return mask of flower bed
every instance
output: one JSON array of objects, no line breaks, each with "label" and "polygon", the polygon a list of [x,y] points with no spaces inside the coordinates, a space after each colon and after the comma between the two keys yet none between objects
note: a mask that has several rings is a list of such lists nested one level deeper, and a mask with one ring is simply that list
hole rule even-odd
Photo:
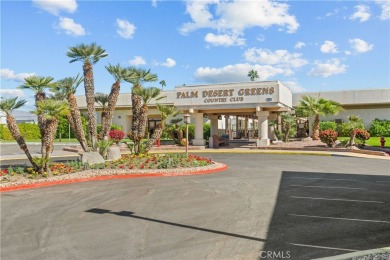
[{"label": "flower bed", "polygon": [[79,161],[71,161],[64,163],[52,163],[50,166],[50,171],[39,175],[32,167],[12,166],[6,169],[1,170],[1,183],[18,182],[24,182],[24,180],[33,180],[46,179],[58,176],[63,176],[78,173],[82,176],[82,172],[86,170],[104,170],[114,172],[117,170],[124,173],[126,172],[135,173],[136,171],[151,170],[183,169],[200,167],[212,165],[213,163],[210,159],[190,154],[188,158],[183,154],[155,154],[151,155],[123,155],[121,159],[114,161],[107,161],[103,164],[97,164],[90,166],[84,165]]}]

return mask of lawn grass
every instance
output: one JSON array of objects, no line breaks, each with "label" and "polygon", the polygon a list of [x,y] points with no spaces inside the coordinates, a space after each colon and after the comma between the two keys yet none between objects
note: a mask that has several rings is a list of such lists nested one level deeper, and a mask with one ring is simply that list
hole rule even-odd
[{"label": "lawn grass", "polygon": [[[380,137],[369,137],[371,138],[366,141],[366,145],[368,145],[374,147],[379,147],[381,146],[380,141]],[[390,148],[390,137],[385,137],[386,142],[385,144],[385,148]],[[342,141],[343,140],[349,140],[349,137],[338,137],[338,140]]]}]

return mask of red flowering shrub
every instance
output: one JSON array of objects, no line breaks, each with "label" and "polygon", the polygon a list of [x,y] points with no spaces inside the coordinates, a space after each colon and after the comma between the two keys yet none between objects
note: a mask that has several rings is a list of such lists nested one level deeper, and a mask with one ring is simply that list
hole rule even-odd
[{"label": "red flowering shrub", "polygon": [[359,140],[360,140],[364,142],[370,138],[370,133],[368,131],[360,129],[356,129],[354,130],[355,132],[355,137]]},{"label": "red flowering shrub", "polygon": [[117,145],[123,138],[124,138],[125,134],[123,131],[117,130],[111,130],[109,133],[109,137],[116,142]]},{"label": "red flowering shrub", "polygon": [[0,176],[7,175],[8,174],[8,170],[6,169],[2,169],[4,170],[0,170]]},{"label": "red flowering shrub", "polygon": [[336,139],[337,141],[338,134],[337,132],[329,129],[330,130],[327,130],[321,131],[319,135],[320,139],[323,143],[327,144],[328,147],[332,147],[335,143]]}]

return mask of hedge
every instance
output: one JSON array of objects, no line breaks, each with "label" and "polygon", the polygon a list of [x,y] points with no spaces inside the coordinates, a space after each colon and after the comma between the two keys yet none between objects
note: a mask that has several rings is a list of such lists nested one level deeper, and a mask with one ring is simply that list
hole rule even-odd
[{"label": "hedge", "polygon": [[382,119],[377,119],[377,118],[373,120],[369,129],[370,135],[373,136],[377,137],[382,136],[386,136],[386,137],[390,136],[390,120]]},{"label": "hedge", "polygon": [[331,130],[336,131],[337,127],[337,126],[336,122],[332,121],[323,121],[319,123],[320,131]]},{"label": "hedge", "polygon": [[[18,126],[21,134],[26,140],[29,139],[40,139],[40,131],[38,125],[33,123],[19,123]],[[0,128],[0,139],[3,140],[14,140],[6,124],[2,124]]]}]

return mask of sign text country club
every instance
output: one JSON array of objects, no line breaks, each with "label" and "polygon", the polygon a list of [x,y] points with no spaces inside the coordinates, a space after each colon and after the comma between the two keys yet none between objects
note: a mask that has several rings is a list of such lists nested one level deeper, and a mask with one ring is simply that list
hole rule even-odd
[{"label": "sign text country club", "polygon": [[[274,87],[266,87],[262,88],[247,88],[239,89],[235,94],[235,89],[213,90],[205,90],[201,92],[201,97],[204,98],[204,103],[227,102],[240,102],[244,101],[244,96],[272,95],[275,91]],[[176,99],[186,99],[199,98],[199,91],[197,90],[195,91],[186,91],[180,92],[180,91],[176,93]]]}]

